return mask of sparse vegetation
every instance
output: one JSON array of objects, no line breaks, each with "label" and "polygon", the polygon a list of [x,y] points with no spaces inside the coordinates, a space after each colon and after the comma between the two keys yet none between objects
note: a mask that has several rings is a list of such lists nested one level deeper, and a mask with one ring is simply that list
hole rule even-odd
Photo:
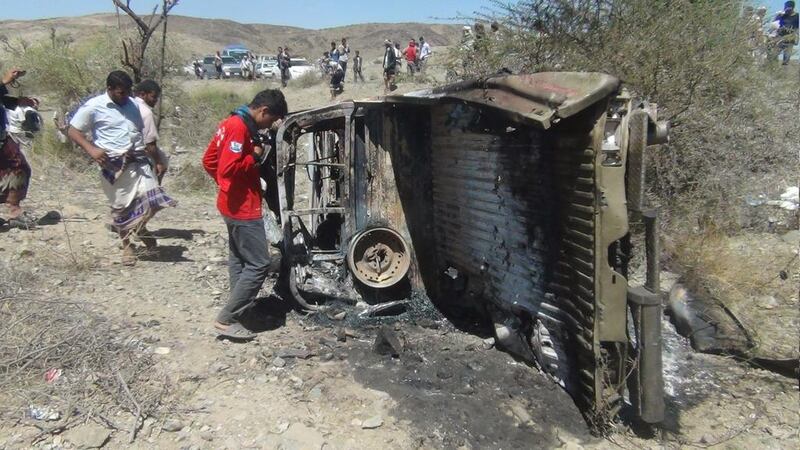
[{"label": "sparse vegetation", "polygon": [[301,88],[303,89],[312,87],[321,84],[325,81],[316,70],[311,71],[307,72],[296,78],[290,79],[289,84],[293,87]]}]

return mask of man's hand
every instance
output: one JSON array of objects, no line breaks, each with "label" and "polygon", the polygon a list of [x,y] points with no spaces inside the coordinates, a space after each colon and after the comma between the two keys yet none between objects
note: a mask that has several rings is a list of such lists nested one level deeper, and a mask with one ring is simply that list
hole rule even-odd
[{"label": "man's hand", "polygon": [[155,167],[156,175],[159,179],[160,180],[166,172],[166,166],[160,162],[156,162]]},{"label": "man's hand", "polygon": [[259,146],[254,146],[253,154],[259,159],[263,156],[264,152],[263,147]]},{"label": "man's hand", "polygon": [[108,157],[106,153],[101,149],[95,146],[87,146],[86,151],[94,161],[98,163],[100,166],[104,166],[108,161]]},{"label": "man's hand", "polygon": [[18,79],[26,74],[26,71],[19,68],[13,68],[6,72],[2,78],[2,84],[7,84],[12,83]]},{"label": "man's hand", "polygon": [[29,97],[18,97],[18,105],[24,107],[31,107],[35,109],[38,109],[39,103],[40,103],[38,99]]}]

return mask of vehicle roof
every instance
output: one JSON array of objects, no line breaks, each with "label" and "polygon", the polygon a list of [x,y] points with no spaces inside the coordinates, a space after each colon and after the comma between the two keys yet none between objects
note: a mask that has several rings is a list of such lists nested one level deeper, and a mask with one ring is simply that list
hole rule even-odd
[{"label": "vehicle roof", "polygon": [[341,102],[334,105],[296,113],[287,118],[286,125],[293,121],[302,127],[310,126],[324,116],[329,115],[338,109],[352,109],[356,107],[390,103],[421,104],[433,104],[441,102],[459,102],[493,108],[502,112],[516,122],[528,123],[547,130],[558,119],[572,116],[619,90],[620,80],[608,74],[589,72],[542,72],[533,74],[505,75],[461,82],[436,88],[417,91],[404,94]]}]

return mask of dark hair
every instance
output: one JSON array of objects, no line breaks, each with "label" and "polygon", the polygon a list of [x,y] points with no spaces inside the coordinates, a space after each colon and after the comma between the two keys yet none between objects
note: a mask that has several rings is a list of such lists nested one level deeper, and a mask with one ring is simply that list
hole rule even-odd
[{"label": "dark hair", "polygon": [[794,8],[795,6],[795,2],[791,0],[790,1],[786,1],[784,5],[784,8],[788,8],[789,7]]},{"label": "dark hair", "polygon": [[109,73],[106,79],[106,87],[110,89],[123,88],[129,89],[133,86],[133,82],[130,76],[125,72],[120,70],[116,70]]},{"label": "dark hair", "polygon": [[143,94],[152,93],[161,94],[161,88],[157,82],[151,79],[147,79],[142,81],[135,86],[134,91],[137,94]]},{"label": "dark hair", "polygon": [[280,117],[284,117],[288,112],[288,107],[283,93],[277,89],[267,89],[257,93],[248,106],[252,108],[257,108],[265,106],[268,108],[271,114]]}]

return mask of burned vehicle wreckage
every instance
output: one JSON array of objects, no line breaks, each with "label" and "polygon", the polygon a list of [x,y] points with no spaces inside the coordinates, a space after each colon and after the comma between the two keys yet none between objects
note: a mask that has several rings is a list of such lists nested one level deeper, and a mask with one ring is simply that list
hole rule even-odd
[{"label": "burned vehicle wreckage", "polygon": [[[332,297],[348,301],[381,302],[421,293],[442,309],[477,311],[494,324],[497,342],[507,350],[534,363],[567,389],[592,425],[609,424],[628,399],[636,415],[645,422],[659,422],[664,417],[656,213],[643,208],[644,158],[646,147],[666,140],[667,125],[656,120],[654,106],[632,100],[613,76],[597,73],[539,73],[500,76],[401,95],[341,103],[290,115],[276,135],[277,198],[283,232],[283,263],[293,297],[302,305],[313,310]],[[632,251],[629,221],[645,222],[647,285],[634,287],[628,284],[628,265]]]}]

